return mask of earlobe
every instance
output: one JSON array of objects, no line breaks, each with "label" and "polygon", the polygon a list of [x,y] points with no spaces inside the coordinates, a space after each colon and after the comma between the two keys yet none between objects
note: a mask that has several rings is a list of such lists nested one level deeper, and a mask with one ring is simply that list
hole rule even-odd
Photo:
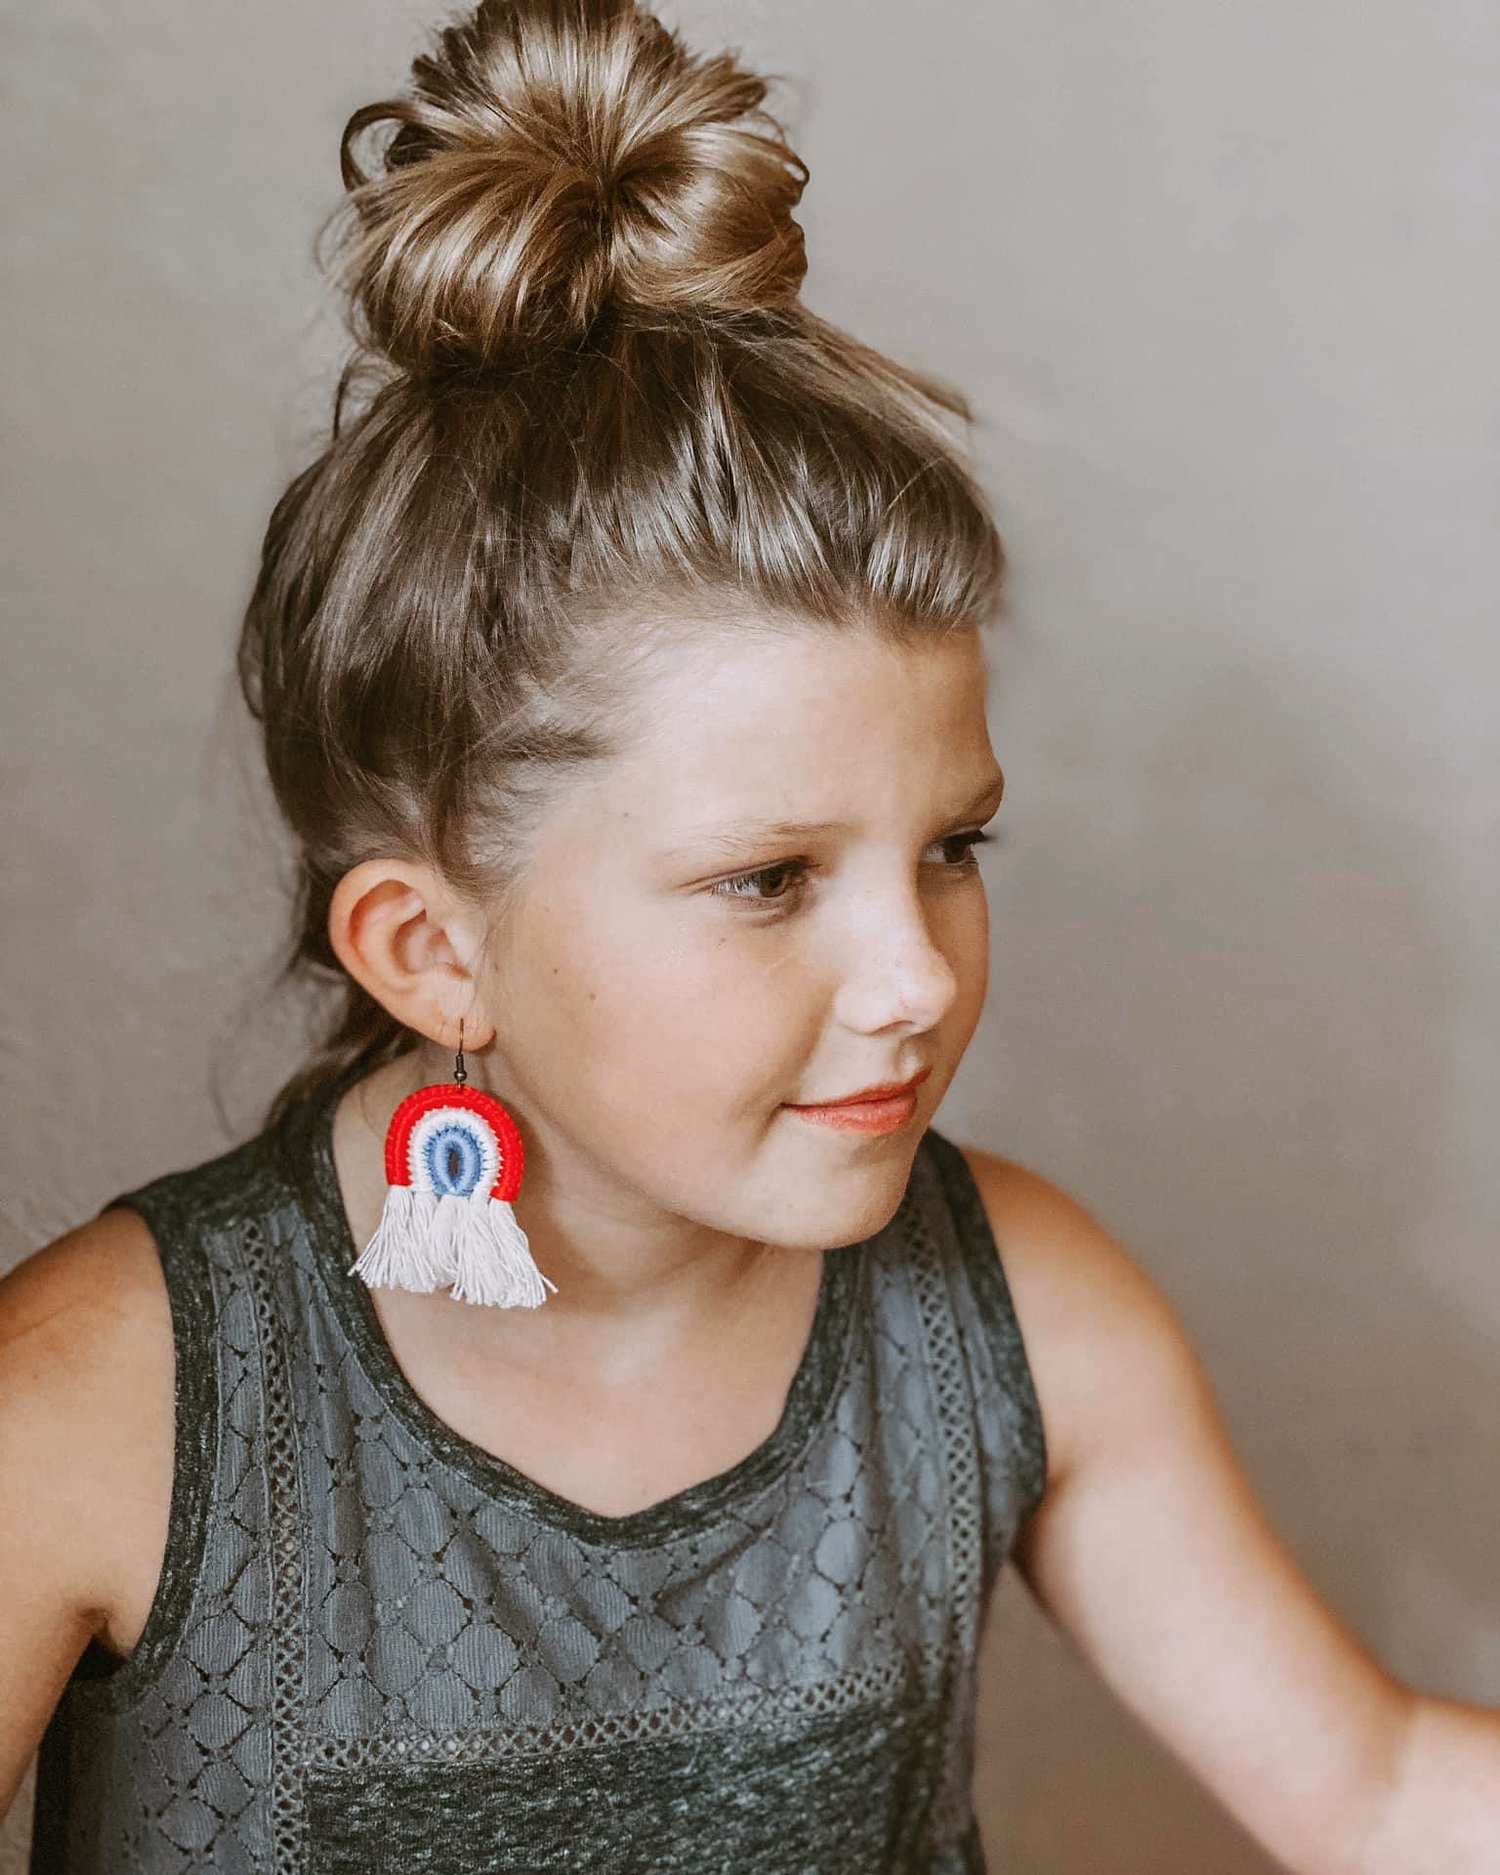
[{"label": "earlobe", "polygon": [[[494,1032],[479,999],[479,988],[468,962],[472,947],[461,912],[438,874],[428,865],[383,858],[360,862],[340,879],[330,902],[328,925],[330,945],[348,974],[403,1025],[444,1046],[455,1046],[459,1016],[463,1018],[466,1047],[483,1047]],[[463,957],[454,945],[462,927]]]}]

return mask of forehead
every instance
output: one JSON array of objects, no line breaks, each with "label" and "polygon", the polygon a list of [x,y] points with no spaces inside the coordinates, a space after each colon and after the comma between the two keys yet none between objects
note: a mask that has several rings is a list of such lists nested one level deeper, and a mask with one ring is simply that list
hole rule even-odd
[{"label": "forehead", "polygon": [[732,808],[748,789],[760,806],[768,789],[802,802],[809,793],[892,787],[904,792],[960,774],[960,780],[992,765],[986,715],[987,676],[979,632],[967,630],[905,644],[865,630],[769,632],[725,629],[681,648],[644,683],[636,699],[635,732],[614,768],[614,781],[647,799],[702,808],[721,800]]}]

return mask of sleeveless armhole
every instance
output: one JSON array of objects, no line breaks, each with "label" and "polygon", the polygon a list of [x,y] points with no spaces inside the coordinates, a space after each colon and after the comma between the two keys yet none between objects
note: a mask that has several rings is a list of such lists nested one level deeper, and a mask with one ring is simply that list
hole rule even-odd
[{"label": "sleeveless armhole", "polygon": [[179,1643],[201,1567],[218,1447],[219,1394],[214,1329],[214,1290],[200,1234],[180,1223],[169,1177],[112,1199],[100,1210],[130,1209],[143,1219],[156,1246],[169,1296],[174,1346],[174,1452],[168,1528],[160,1578],[141,1634],[130,1654],[121,1659],[92,1637],[74,1667],[69,1686],[113,1712],[129,1706],[148,1690]]},{"label": "sleeveless armhole", "polygon": [[1045,1497],[1048,1481],[1048,1451],[1039,1400],[999,1246],[973,1172],[958,1145],[929,1126],[926,1137],[953,1217],[972,1292],[995,1366],[1013,1406],[1018,1428],[1017,1464],[1022,1490],[1020,1521],[1024,1522]]}]

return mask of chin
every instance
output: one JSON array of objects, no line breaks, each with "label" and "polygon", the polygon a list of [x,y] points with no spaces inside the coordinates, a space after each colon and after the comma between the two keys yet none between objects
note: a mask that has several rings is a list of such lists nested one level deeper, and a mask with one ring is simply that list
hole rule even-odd
[{"label": "chin", "polygon": [[797,1239],[809,1249],[827,1251],[853,1245],[877,1234],[894,1216],[906,1191],[915,1150],[915,1137],[901,1150],[889,1141],[881,1159],[832,1175],[825,1174],[820,1181],[819,1202],[808,1207],[804,1230]]}]

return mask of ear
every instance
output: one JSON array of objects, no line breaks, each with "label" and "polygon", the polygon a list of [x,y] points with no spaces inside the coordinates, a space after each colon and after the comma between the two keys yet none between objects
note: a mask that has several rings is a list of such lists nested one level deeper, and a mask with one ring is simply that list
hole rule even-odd
[{"label": "ear", "polygon": [[481,1001],[476,971],[483,934],[478,914],[460,903],[431,866],[384,858],[361,862],[341,878],[331,898],[328,922],[330,943],[341,964],[361,986],[402,1024],[448,1049],[456,1046],[462,1017],[464,1048],[482,1048],[496,1031]]}]

